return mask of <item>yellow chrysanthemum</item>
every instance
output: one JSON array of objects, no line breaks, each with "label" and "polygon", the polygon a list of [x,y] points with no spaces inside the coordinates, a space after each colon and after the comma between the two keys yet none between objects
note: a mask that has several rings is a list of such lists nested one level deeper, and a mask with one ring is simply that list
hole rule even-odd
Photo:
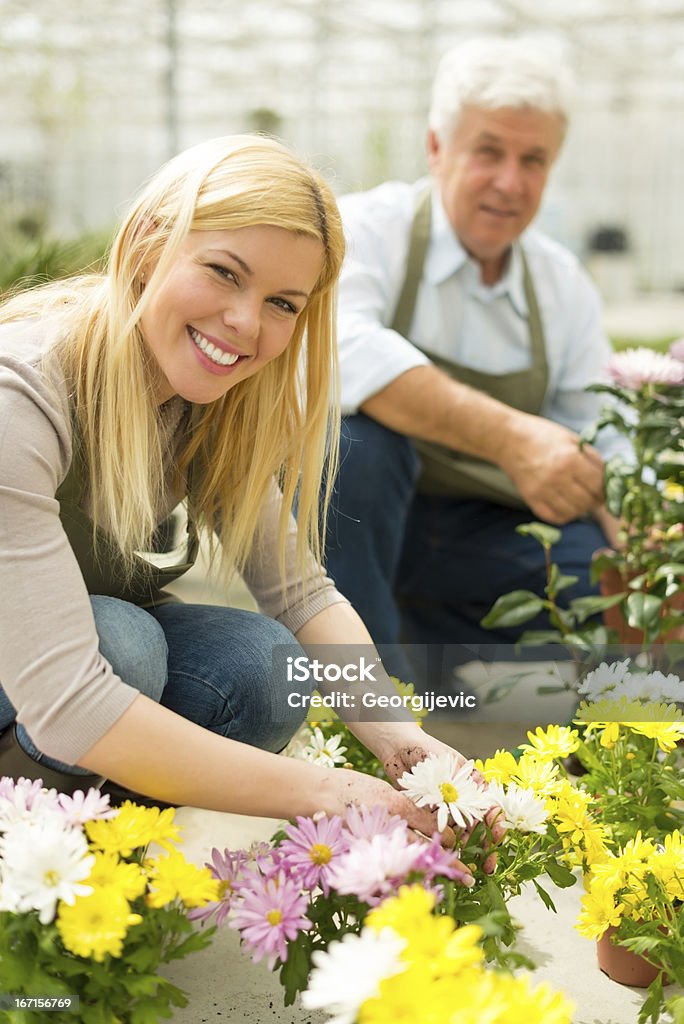
[{"label": "yellow chrysanthemum", "polygon": [[450,1021],[454,1008],[463,997],[460,993],[460,979],[450,977],[435,980],[430,973],[417,966],[380,982],[380,995],[365,1001],[358,1010],[358,1024],[443,1024]]},{"label": "yellow chrysanthemum", "polygon": [[537,753],[526,751],[517,763],[515,770],[511,775],[511,781],[516,782],[520,788],[533,790],[537,796],[546,796],[556,791],[561,780],[558,778],[559,766],[550,760],[539,757]]},{"label": "yellow chrysanthemum", "polygon": [[431,912],[435,904],[435,897],[420,886],[401,886],[397,896],[387,899],[368,914],[365,923],[378,932],[387,927],[391,928],[408,942],[401,955],[403,959],[435,976],[456,973],[481,962],[484,956],[480,943],[483,931],[477,926],[472,925],[456,929],[452,918],[445,916],[434,916]]},{"label": "yellow chrysanthemum", "polygon": [[140,923],[143,919],[140,915],[131,913],[129,903],[122,894],[112,889],[97,889],[89,896],[77,898],[73,905],[59,904],[56,923],[65,948],[76,955],[83,957],[91,957],[100,963],[108,955],[119,957],[122,953],[124,940],[129,928]]},{"label": "yellow chrysanthemum", "polygon": [[630,700],[623,696],[617,699],[606,697],[598,701],[590,702],[582,701],[576,713],[575,722],[596,729],[614,723],[629,725],[639,722],[667,723],[683,723],[684,715],[675,703],[667,704],[654,701],[645,702],[637,699]]},{"label": "yellow chrysanthemum", "polygon": [[589,891],[583,896],[581,906],[582,908],[576,926],[577,931],[585,937],[594,940],[600,938],[610,926],[617,927],[623,915],[621,908],[617,906],[613,895],[609,889],[602,886],[592,885]]},{"label": "yellow chrysanthemum", "polygon": [[200,868],[186,860],[180,852],[172,849],[169,854],[147,861],[145,865],[152,890],[147,898],[148,905],[152,907],[163,907],[177,898],[188,908],[201,906],[219,899],[219,882],[212,877],[208,868],[204,867]]},{"label": "yellow chrysanthemum", "polygon": [[633,732],[655,740],[662,751],[667,753],[671,752],[684,737],[684,725],[680,722],[663,722],[635,721],[626,723]]},{"label": "yellow chrysanthemum", "polygon": [[513,774],[517,768],[517,761],[510,751],[502,749],[498,749],[492,757],[486,759],[484,762],[479,759],[475,760],[475,767],[483,776],[487,782],[497,782],[503,785],[509,784]]},{"label": "yellow chrysanthemum", "polygon": [[558,785],[557,790],[545,803],[554,824],[564,844],[564,848],[571,862],[575,864],[587,864],[602,860],[606,857],[605,843],[606,835],[605,829],[591,818],[589,811],[591,796],[565,780]]},{"label": "yellow chrysanthemum", "polygon": [[600,745],[606,749],[613,749],[619,740],[620,736],[620,727],[619,723],[608,723],[601,731],[599,737]]},{"label": "yellow chrysanthemum", "polygon": [[566,757],[577,750],[579,745],[579,735],[577,731],[567,726],[552,725],[544,729],[539,725],[534,732],[528,731],[527,736],[531,743],[521,745],[523,750],[535,753],[537,757],[554,759]]},{"label": "yellow chrysanthemum", "polygon": [[677,830],[664,837],[662,845],[649,859],[649,869],[656,878],[664,887],[669,898],[674,899],[684,900],[684,836]]},{"label": "yellow chrysanthemum", "polygon": [[388,898],[368,913],[364,923],[379,932],[386,927],[391,928],[407,940],[415,930],[420,927],[426,918],[430,917],[436,901],[434,894],[417,885],[405,885],[400,887],[397,896]]},{"label": "yellow chrysanthemum", "polygon": [[554,990],[546,982],[532,988],[529,976],[519,976],[501,975],[499,983],[499,993],[505,997],[508,1007],[507,1015],[501,1019],[501,1024],[571,1024],[575,1007],[562,992]]},{"label": "yellow chrysanthemum", "polygon": [[134,850],[145,847],[153,842],[170,849],[172,843],[178,842],[180,838],[178,826],[173,823],[175,812],[172,807],[161,810],[157,807],[146,808],[127,801],[122,804],[116,817],[106,820],[95,820],[86,823],[85,828],[92,847],[107,852],[119,853],[123,857],[130,856]]},{"label": "yellow chrysanthemum", "polygon": [[96,888],[112,888],[118,890],[127,900],[132,901],[144,893],[148,879],[140,864],[123,862],[116,853],[95,851],[95,864],[86,882]]},{"label": "yellow chrysanthemum", "polygon": [[667,479],[663,488],[663,495],[667,500],[679,503],[684,502],[684,486],[683,486],[672,479]]}]

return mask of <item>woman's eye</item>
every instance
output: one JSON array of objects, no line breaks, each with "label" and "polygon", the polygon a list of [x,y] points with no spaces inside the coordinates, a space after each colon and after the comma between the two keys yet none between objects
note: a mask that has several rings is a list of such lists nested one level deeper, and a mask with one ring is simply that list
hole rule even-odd
[{"label": "woman's eye", "polygon": [[298,308],[288,301],[279,297],[275,297],[268,301],[270,301],[278,308],[292,315],[297,315],[299,312]]},{"label": "woman's eye", "polygon": [[214,264],[210,264],[209,267],[221,277],[225,280],[237,281],[236,276],[232,270],[222,265]]}]

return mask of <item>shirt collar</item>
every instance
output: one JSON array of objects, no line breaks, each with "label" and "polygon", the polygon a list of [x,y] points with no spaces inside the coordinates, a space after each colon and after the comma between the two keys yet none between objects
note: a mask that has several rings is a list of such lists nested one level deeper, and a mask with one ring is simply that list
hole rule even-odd
[{"label": "shirt collar", "polygon": [[[432,199],[432,213],[431,238],[425,262],[425,276],[430,283],[437,285],[458,272],[468,263],[473,262],[455,234],[447,218],[437,189],[433,186]],[[528,318],[528,305],[525,295],[522,260],[520,243],[516,241],[513,245],[507,267],[502,278],[493,286],[480,285],[481,294],[488,293],[493,296],[507,295],[519,316]]]}]

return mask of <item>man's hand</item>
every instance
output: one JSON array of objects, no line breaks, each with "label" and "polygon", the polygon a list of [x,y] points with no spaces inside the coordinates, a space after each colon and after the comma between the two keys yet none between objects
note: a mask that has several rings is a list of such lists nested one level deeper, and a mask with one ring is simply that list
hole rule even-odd
[{"label": "man's hand", "polygon": [[565,427],[544,418],[512,411],[511,419],[502,444],[498,464],[511,478],[523,499],[538,518],[561,526],[596,509],[603,501],[603,459],[591,445],[579,447],[578,436]]}]

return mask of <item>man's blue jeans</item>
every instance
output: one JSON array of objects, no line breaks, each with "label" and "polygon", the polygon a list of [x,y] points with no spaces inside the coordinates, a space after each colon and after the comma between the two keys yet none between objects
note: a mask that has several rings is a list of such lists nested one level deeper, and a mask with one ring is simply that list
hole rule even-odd
[{"label": "man's blue jeans", "polygon": [[[174,603],[146,610],[112,597],[92,596],[91,601],[102,654],[126,683],[186,718],[216,733],[274,752],[282,749],[302,722],[306,710],[290,708],[283,679],[272,671],[272,652],[274,645],[297,643],[290,632],[274,620],[253,612],[215,606]],[[58,770],[87,774],[86,770],[63,764],[39,752],[21,724],[16,732],[23,749],[38,761]],[[4,692],[0,688],[0,731],[15,720],[15,711]]]},{"label": "man's blue jeans", "polygon": [[[340,466],[329,521],[326,549],[328,572],[359,613],[380,648],[387,670],[411,682],[416,674],[400,645],[461,645],[490,653],[498,647],[504,659],[525,629],[549,628],[547,619],[540,617],[517,629],[485,630],[478,624],[500,595],[521,588],[542,594],[546,580],[543,550],[534,539],[516,534],[515,526],[535,519],[532,511],[505,507],[482,501],[429,496],[415,493],[420,461],[409,438],[391,431],[362,413],[343,420]],[[563,600],[597,592],[588,575],[592,552],[607,542],[596,523],[581,520],[562,527],[562,538],[552,553],[563,574],[578,576],[578,582],[562,594]]]}]

